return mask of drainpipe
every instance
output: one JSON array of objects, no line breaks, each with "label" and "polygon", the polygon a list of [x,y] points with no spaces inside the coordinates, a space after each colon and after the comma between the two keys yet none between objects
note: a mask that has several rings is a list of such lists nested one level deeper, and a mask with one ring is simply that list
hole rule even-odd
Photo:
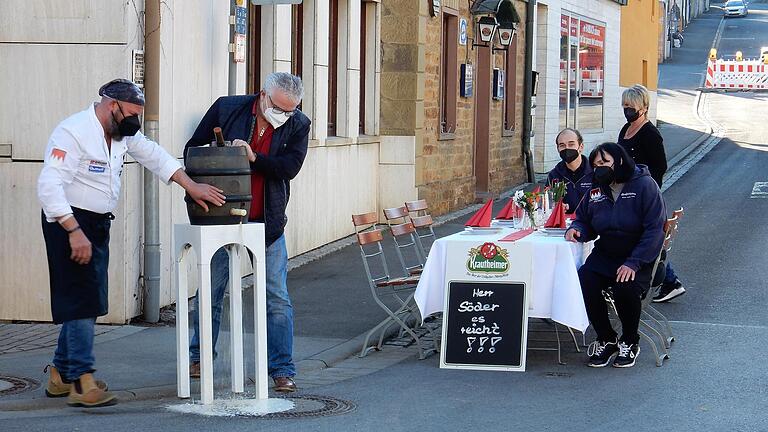
[{"label": "drainpipe", "polygon": [[534,18],[536,11],[536,0],[528,0],[526,7],[525,40],[525,65],[524,82],[522,148],[529,183],[535,182],[535,176],[533,164],[533,154],[531,148],[531,140],[533,133],[532,104],[533,78],[533,44],[535,35],[534,28]]},{"label": "drainpipe", "polygon": [[[155,175],[145,168],[143,173],[144,199],[144,272],[143,276],[145,292],[143,308],[143,316],[145,321],[155,323],[159,321],[160,303],[160,261],[161,263],[159,224],[159,200],[158,181]],[[145,0],[145,93],[146,103],[144,113],[144,133],[150,139],[158,143],[159,135],[159,105],[160,85],[159,81],[160,73],[160,0]]]}]

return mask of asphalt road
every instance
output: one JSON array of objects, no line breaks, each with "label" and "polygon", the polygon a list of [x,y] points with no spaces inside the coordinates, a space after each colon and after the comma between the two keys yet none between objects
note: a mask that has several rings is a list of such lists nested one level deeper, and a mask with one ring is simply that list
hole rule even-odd
[{"label": "asphalt road", "polygon": [[[704,102],[710,118],[725,128],[725,137],[717,146],[664,194],[669,208],[685,207],[686,213],[671,257],[688,293],[661,308],[672,319],[677,338],[669,359],[662,368],[655,368],[647,345],[643,345],[637,367],[630,369],[591,369],[584,366],[584,354],[566,353],[567,366],[558,365],[552,353],[530,352],[527,373],[508,373],[440,370],[435,356],[419,362],[415,357],[375,373],[318,389],[314,392],[355,402],[357,409],[346,415],[305,419],[267,420],[243,418],[212,418],[171,413],[156,401],[127,404],[88,412],[77,410],[18,413],[11,417],[0,413],[0,431],[88,430],[135,431],[243,430],[298,431],[448,431],[463,430],[496,431],[521,430],[553,431],[632,430],[768,431],[768,378],[763,365],[764,346],[768,345],[768,253],[764,244],[768,234],[768,182],[764,189],[755,183],[768,181],[768,94],[709,94]],[[740,49],[745,52],[768,43],[768,4],[754,4],[749,18],[728,20],[722,32],[720,53]],[[699,22],[714,29],[719,18],[713,14]],[[706,51],[688,54],[705,59]],[[692,35],[697,29],[698,22],[688,30]]]}]

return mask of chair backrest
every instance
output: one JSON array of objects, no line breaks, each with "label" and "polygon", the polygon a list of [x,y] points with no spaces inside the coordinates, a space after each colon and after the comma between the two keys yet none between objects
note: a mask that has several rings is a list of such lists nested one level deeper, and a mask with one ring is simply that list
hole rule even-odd
[{"label": "chair backrest", "polygon": [[403,218],[402,219],[406,218],[409,214],[408,210],[404,205],[403,207],[389,208],[383,210],[385,217],[388,222],[392,221]]},{"label": "chair backrest", "polygon": [[432,226],[433,222],[432,216],[427,214],[423,216],[410,216],[411,221],[415,228],[428,228]]},{"label": "chair backrest", "polygon": [[390,279],[390,274],[383,251],[382,245],[383,237],[383,230],[375,227],[378,221],[376,212],[352,215],[353,224],[355,228],[357,241],[360,248],[361,255],[370,288],[374,291],[377,283],[381,281],[385,281]]},{"label": "chair backrest", "polygon": [[434,222],[431,215],[428,212],[428,204],[425,199],[406,202],[405,205],[410,213],[409,217],[416,230],[417,240],[423,253],[425,260],[436,238],[434,231],[432,226]]},{"label": "chair backrest", "polygon": [[405,205],[409,212],[419,214],[419,212],[426,212],[428,209],[428,205],[426,200],[422,199],[423,200],[412,201],[406,202]]},{"label": "chair backrest", "polygon": [[673,216],[672,218],[666,220],[664,226],[664,230],[665,236],[663,246],[663,250],[668,251],[671,246],[671,242],[673,238],[677,233],[679,220],[677,216]]},{"label": "chair backrest", "polygon": [[368,212],[370,213],[358,214],[352,214],[352,220],[356,234],[364,230],[371,228],[375,228],[375,226],[378,222],[378,217],[376,212]]},{"label": "chair backrest", "polygon": [[415,274],[422,269],[427,256],[423,251],[418,234],[413,224],[408,221],[409,212],[405,206],[403,207],[384,209],[384,214],[391,233],[396,246],[396,252],[405,273],[409,275]]}]

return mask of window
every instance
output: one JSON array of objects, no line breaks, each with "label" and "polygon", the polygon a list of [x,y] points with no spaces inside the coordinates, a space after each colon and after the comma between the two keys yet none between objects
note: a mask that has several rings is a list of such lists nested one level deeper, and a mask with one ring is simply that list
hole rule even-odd
[{"label": "window", "polygon": [[292,5],[292,33],[291,68],[291,73],[296,76],[302,77],[303,56],[303,4]]},{"label": "window", "polygon": [[247,62],[246,66],[247,72],[247,93],[252,94],[258,92],[261,88],[261,24],[261,6],[255,6],[249,3],[248,20],[247,48],[249,51],[247,57]]},{"label": "window", "polygon": [[517,83],[517,52],[518,36],[516,32],[506,52],[506,69],[505,84],[504,111],[504,131],[513,131],[516,127],[516,105]]},{"label": "window", "polygon": [[444,11],[443,16],[442,28],[441,79],[441,87],[440,104],[441,108],[440,129],[440,133],[451,133],[455,132],[457,125],[456,117],[457,113],[458,71],[458,18],[454,15],[450,15]]},{"label": "window", "polygon": [[559,94],[560,128],[570,127],[588,130],[603,129],[604,59],[605,27],[579,18],[566,15],[561,15],[560,70],[560,90]]},{"label": "window", "polygon": [[643,59],[642,64],[642,82],[643,86],[647,87],[648,85],[648,61]]},{"label": "window", "polygon": [[368,3],[364,2],[361,5],[360,28],[360,71],[359,76],[360,80],[359,85],[359,134],[364,135],[365,133],[366,103],[366,75],[368,72],[366,65],[367,59],[366,54],[368,42],[367,13]]},{"label": "window", "polygon": [[330,0],[329,4],[330,8],[329,44],[328,73],[328,136],[337,136],[337,108],[338,88],[337,84],[338,80],[338,47],[339,15],[339,0]]}]

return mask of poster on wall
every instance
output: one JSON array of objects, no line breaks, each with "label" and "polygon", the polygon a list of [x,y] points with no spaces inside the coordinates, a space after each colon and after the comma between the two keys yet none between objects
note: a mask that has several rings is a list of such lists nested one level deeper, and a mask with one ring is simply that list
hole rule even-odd
[{"label": "poster on wall", "polygon": [[505,86],[504,71],[498,68],[493,68],[493,90],[492,94],[494,100],[499,100],[503,99],[505,90]]},{"label": "poster on wall", "polygon": [[461,64],[460,69],[460,96],[466,98],[472,97],[473,93],[473,68],[472,64]]}]

